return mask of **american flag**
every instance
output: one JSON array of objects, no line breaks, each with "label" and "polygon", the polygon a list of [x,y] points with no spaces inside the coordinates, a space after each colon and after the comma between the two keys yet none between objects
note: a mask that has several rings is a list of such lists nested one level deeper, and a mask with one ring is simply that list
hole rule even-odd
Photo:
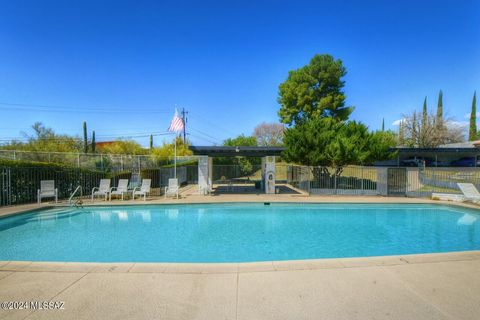
[{"label": "american flag", "polygon": [[183,120],[178,116],[177,110],[175,110],[175,113],[173,118],[168,129],[169,132],[178,132],[182,130],[183,130],[184,126]]}]

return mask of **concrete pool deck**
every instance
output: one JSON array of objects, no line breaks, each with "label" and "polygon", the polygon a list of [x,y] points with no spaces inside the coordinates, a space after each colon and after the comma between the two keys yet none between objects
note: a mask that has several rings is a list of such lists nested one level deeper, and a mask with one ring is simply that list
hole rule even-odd
[{"label": "concrete pool deck", "polygon": [[64,303],[64,310],[0,310],[0,319],[280,319],[478,319],[480,312],[480,251],[454,253],[297,261],[221,264],[77,263],[5,262],[0,267],[0,297],[2,301],[55,301]]},{"label": "concrete pool deck", "polygon": [[[64,310],[0,310],[0,319],[300,319],[480,319],[480,251],[378,257],[216,264],[134,263],[97,263],[0,261],[0,301],[63,301]],[[257,195],[235,195],[201,196],[191,194],[182,199],[150,199],[146,204],[235,202],[298,202],[311,203],[338,202],[361,203],[420,203],[453,204],[476,208],[470,205],[421,199],[349,196]],[[0,208],[0,215],[8,215],[53,205],[48,204]],[[145,204],[143,201],[98,201],[93,204],[115,205]]]}]

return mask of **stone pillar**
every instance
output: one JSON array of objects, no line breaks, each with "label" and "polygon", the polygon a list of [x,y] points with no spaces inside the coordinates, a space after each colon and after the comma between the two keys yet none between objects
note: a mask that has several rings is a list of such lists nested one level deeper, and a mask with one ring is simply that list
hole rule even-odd
[{"label": "stone pillar", "polygon": [[208,189],[208,181],[210,176],[209,167],[210,162],[208,156],[199,156],[198,159],[198,184],[199,192],[203,194],[205,194]]},{"label": "stone pillar", "polygon": [[208,182],[210,186],[208,187],[213,187],[213,159],[212,157],[208,157]]},{"label": "stone pillar", "polygon": [[269,156],[262,158],[262,185],[264,190],[266,194],[275,194],[275,157],[273,156]]}]

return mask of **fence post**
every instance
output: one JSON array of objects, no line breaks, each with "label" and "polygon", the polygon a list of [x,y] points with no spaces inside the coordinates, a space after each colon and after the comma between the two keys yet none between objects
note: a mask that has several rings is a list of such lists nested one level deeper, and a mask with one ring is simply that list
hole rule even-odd
[{"label": "fence post", "polygon": [[337,168],[335,168],[334,173],[334,186],[335,194],[337,194]]},{"label": "fence post", "polygon": [[80,165],[80,153],[77,153],[77,166],[79,169]]},{"label": "fence post", "polygon": [[433,179],[432,193],[435,192],[435,187],[437,183],[436,178],[436,171],[434,167],[432,167],[432,181]]},{"label": "fence post", "polygon": [[364,168],[362,165],[361,170],[361,193],[363,196],[364,192]]}]

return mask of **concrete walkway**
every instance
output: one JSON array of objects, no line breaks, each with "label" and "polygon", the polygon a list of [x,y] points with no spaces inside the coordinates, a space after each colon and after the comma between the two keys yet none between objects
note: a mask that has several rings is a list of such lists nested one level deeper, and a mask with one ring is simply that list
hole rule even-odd
[{"label": "concrete walkway", "polygon": [[0,266],[0,301],[56,301],[64,303],[64,310],[0,310],[0,319],[246,319],[447,319],[480,319],[480,251],[472,252],[365,258],[229,264],[132,264],[6,262]]}]

